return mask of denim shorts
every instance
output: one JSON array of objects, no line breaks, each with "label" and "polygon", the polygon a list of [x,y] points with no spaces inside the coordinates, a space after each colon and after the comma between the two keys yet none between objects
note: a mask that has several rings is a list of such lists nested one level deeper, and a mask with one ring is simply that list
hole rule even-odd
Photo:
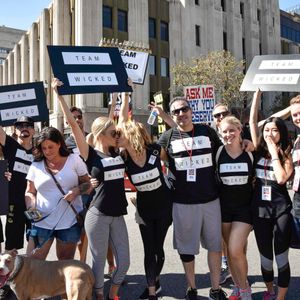
[{"label": "denim shorts", "polygon": [[30,231],[30,237],[36,240],[40,246],[49,240],[53,240],[55,238],[60,241],[64,243],[77,243],[80,239],[81,231],[81,227],[76,223],[71,227],[67,229],[55,230],[47,229],[43,228],[33,225]]}]

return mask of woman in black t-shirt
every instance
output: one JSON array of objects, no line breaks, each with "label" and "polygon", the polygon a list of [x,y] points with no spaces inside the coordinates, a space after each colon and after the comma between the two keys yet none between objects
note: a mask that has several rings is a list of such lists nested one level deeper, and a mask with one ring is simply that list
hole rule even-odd
[{"label": "woman in black t-shirt", "polygon": [[242,127],[241,123],[235,116],[227,116],[220,122],[220,133],[225,144],[219,148],[216,155],[216,162],[220,186],[220,198],[222,222],[222,233],[227,249],[229,266],[234,283],[232,294],[230,298],[238,297],[245,300],[251,299],[251,289],[247,281],[248,265],[245,250],[247,246],[247,239],[252,227],[251,201],[252,195],[252,183],[253,161],[252,153],[243,151],[241,137]]},{"label": "woman in black t-shirt", "polygon": [[[95,283],[94,288],[96,295],[96,300],[104,300],[103,292],[104,280],[104,270],[108,245],[112,246],[113,252],[117,262],[117,267],[112,276],[110,291],[107,299],[119,299],[117,295],[120,286],[123,281],[129,266],[129,248],[128,235],[125,221],[123,216],[127,213],[127,202],[124,187],[124,174],[125,168],[123,159],[117,154],[111,153],[110,148],[117,146],[117,140],[119,136],[113,121],[106,117],[97,117],[92,124],[91,130],[95,147],[93,149],[86,141],[86,139],[69,109],[63,97],[57,94],[62,109],[68,123],[71,127],[78,148],[81,156],[86,162],[90,175],[98,180],[99,184],[96,188],[93,199],[91,203],[85,219],[85,228],[92,256],[92,269],[95,276]],[[53,79],[52,84],[53,89],[57,93],[57,87],[63,84],[57,79]]]},{"label": "woman in black t-shirt", "polygon": [[120,112],[119,126],[123,134],[118,141],[118,146],[124,148],[122,152],[122,156],[125,162],[126,172],[130,180],[137,190],[137,195],[136,199],[137,211],[140,217],[138,221],[144,247],[144,265],[148,287],[140,296],[139,299],[146,299],[153,300],[158,299],[156,295],[161,289],[159,281],[159,276],[165,261],[163,245],[168,229],[172,222],[171,213],[171,202],[168,188],[166,184],[162,169],[160,157],[161,147],[153,143],[143,124],[133,121],[127,121],[127,117],[123,115],[127,112],[126,104],[128,100],[125,95]]},{"label": "woman in black t-shirt", "polygon": [[[252,140],[254,145],[257,150],[255,168],[256,177],[254,189],[253,204],[253,222],[255,235],[261,258],[261,267],[262,273],[267,289],[262,298],[270,300],[275,299],[281,300],[285,299],[290,279],[290,269],[288,255],[291,233],[291,218],[290,214],[291,206],[291,201],[285,184],[293,173],[293,164],[291,154],[291,144],[288,138],[288,133],[287,128],[282,119],[272,117],[267,119],[263,125],[260,139],[258,139],[257,114],[261,92],[259,90],[254,93],[250,116],[250,127]],[[275,294],[273,283],[274,277],[273,266],[274,253],[278,268],[278,295]]]}]

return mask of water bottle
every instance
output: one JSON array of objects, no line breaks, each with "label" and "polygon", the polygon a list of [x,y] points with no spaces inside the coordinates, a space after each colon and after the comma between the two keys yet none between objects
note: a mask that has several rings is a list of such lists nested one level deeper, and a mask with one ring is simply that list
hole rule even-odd
[{"label": "water bottle", "polygon": [[155,121],[157,116],[158,116],[158,113],[154,110],[152,110],[147,121],[147,122],[149,125],[153,125]]}]

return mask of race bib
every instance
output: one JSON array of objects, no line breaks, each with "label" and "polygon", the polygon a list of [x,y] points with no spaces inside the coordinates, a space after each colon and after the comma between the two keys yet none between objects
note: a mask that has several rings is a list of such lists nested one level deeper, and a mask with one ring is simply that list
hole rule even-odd
[{"label": "race bib", "polygon": [[196,180],[196,169],[192,168],[188,169],[187,170],[187,182],[195,182]]},{"label": "race bib", "polygon": [[262,200],[267,201],[271,201],[271,186],[262,186]]}]

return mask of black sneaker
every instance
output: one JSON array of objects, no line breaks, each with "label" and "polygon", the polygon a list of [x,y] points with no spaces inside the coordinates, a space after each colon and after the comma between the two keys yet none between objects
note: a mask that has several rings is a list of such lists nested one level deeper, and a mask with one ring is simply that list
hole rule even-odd
[{"label": "black sneaker", "polygon": [[[139,300],[145,300],[149,299],[149,292],[148,288],[145,288],[145,289],[141,295],[139,296]],[[162,289],[159,281],[160,280],[156,281],[155,288],[156,286],[156,295],[158,295],[161,291]]]},{"label": "black sneaker", "polygon": [[149,295],[148,300],[158,300],[158,297],[155,295]]},{"label": "black sneaker", "polygon": [[9,285],[5,285],[1,288],[0,289],[0,299],[7,299],[12,292],[11,287],[10,289]]},{"label": "black sneaker", "polygon": [[209,300],[225,300],[227,299],[227,295],[221,288],[217,290],[214,290],[210,289],[209,296]]},{"label": "black sneaker", "polygon": [[187,292],[186,293],[185,299],[188,300],[196,300],[198,299],[197,294],[197,289],[195,288],[188,288]]}]

